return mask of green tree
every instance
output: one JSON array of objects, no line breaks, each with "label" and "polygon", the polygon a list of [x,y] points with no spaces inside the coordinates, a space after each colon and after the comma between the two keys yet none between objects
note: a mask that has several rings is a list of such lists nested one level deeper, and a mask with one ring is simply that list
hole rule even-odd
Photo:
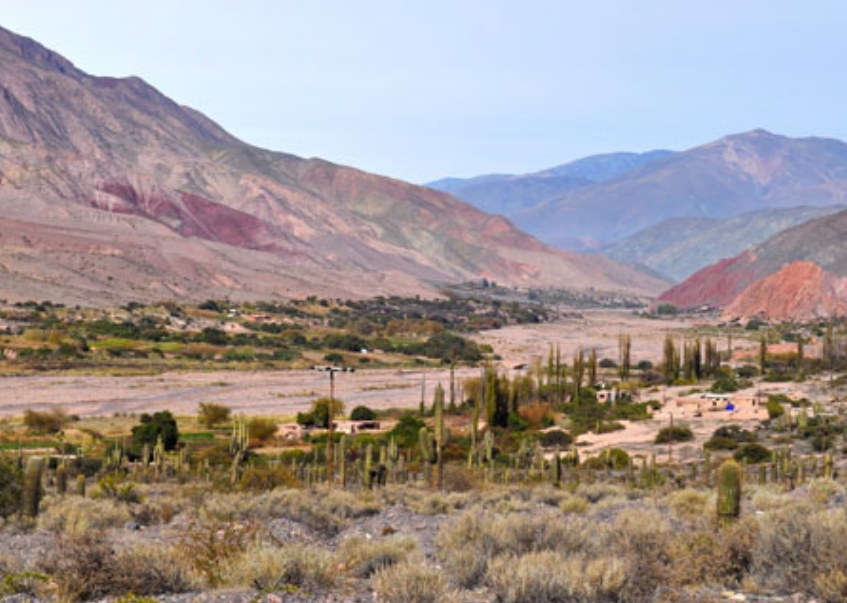
[{"label": "green tree", "polygon": [[143,414],[140,419],[140,424],[132,428],[132,452],[138,456],[146,443],[151,450],[155,447],[160,436],[165,450],[169,451],[176,448],[179,438],[179,432],[176,421],[171,412],[166,410],[154,413],[153,415]]},{"label": "green tree", "polygon": [[200,424],[208,428],[212,428],[217,425],[228,422],[231,414],[231,408],[222,405],[211,403],[200,403],[199,407],[198,420]]}]

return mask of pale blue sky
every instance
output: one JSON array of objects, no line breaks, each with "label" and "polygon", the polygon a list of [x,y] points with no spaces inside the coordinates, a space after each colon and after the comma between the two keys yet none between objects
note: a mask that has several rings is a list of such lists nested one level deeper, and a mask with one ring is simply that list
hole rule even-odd
[{"label": "pale blue sky", "polygon": [[602,151],[688,148],[721,136],[760,127],[792,136],[815,135],[847,139],[847,68],[847,3],[838,1],[726,0],[587,0],[583,1],[317,0],[148,0],[130,3],[113,0],[21,0],[5,2],[0,15],[1,26],[42,42],[93,75],[139,75],[178,102],[199,109],[234,134],[252,144],[309,157],[319,157],[416,182],[494,172],[529,172]]}]

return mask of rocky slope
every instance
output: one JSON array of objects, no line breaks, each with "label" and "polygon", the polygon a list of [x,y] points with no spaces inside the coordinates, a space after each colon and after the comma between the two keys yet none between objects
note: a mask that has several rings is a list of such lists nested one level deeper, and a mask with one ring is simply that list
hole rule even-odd
[{"label": "rocky slope", "polygon": [[611,180],[575,189],[558,198],[541,203],[514,218],[516,223],[549,243],[573,246],[573,241],[580,238],[610,244],[670,218],[723,218],[757,210],[806,206],[820,207],[847,204],[847,144],[840,141],[821,138],[788,138],[760,130],[726,137],[711,143],[661,158]]},{"label": "rocky slope", "polygon": [[489,216],[445,194],[326,162],[258,149],[239,141],[200,113],[175,103],[138,78],[115,79],[88,75],[60,56],[33,41],[0,29],[0,273],[0,296],[11,298],[41,297],[76,303],[110,302],[131,299],[232,297],[237,299],[302,295],[357,296],[391,293],[407,294],[431,291],[441,283],[485,278],[512,285],[552,285],[650,292],[658,289],[659,281],[609,261],[558,252],[522,232],[502,217]]},{"label": "rocky slope", "polygon": [[758,246],[739,255],[700,270],[685,281],[662,294],[661,301],[684,307],[707,305],[723,308],[727,317],[761,315],[777,319],[824,317],[845,313],[847,305],[847,210],[830,216],[815,219],[777,234]]},{"label": "rocky slope", "polygon": [[734,256],[784,230],[812,219],[839,212],[843,207],[827,207],[821,208],[799,207],[786,209],[771,209],[752,212],[729,218],[674,218],[643,230],[634,235],[601,250],[603,254],[615,260],[644,266],[676,281],[682,281],[697,271],[724,258]]}]

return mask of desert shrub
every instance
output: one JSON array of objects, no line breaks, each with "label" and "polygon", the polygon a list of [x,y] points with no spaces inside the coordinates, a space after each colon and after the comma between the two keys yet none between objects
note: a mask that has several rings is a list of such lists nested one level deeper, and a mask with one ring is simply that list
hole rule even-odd
[{"label": "desert shrub", "polygon": [[656,436],[654,442],[657,444],[666,444],[672,441],[675,442],[686,442],[694,439],[694,435],[690,428],[683,426],[676,426],[672,427],[665,427],[661,429]]},{"label": "desert shrub", "polygon": [[677,517],[687,520],[701,520],[713,514],[714,503],[708,493],[691,489],[685,489],[670,493],[667,498],[667,503]]},{"label": "desert shrub", "polygon": [[775,419],[783,415],[785,412],[783,405],[784,402],[790,402],[786,396],[769,396],[766,405],[767,412],[770,419]]},{"label": "desert shrub", "polygon": [[810,594],[821,597],[825,591],[830,595],[840,589],[838,575],[847,573],[847,558],[843,553],[844,544],[847,540],[847,519],[844,508],[814,512],[804,506],[793,506],[780,509],[767,515],[761,522],[761,533],[754,550],[755,567],[764,583],[775,588],[802,589]]},{"label": "desert shrub", "polygon": [[626,497],[628,493],[626,489],[618,485],[602,483],[596,483],[592,484],[580,484],[575,493],[583,497],[589,502],[593,504],[600,502],[602,500],[609,498],[621,499]]},{"label": "desert shrub", "polygon": [[356,421],[374,421],[377,417],[377,413],[373,410],[366,406],[360,405],[353,409],[350,416],[351,420]]},{"label": "desert shrub", "polygon": [[44,412],[28,409],[24,413],[23,422],[29,432],[42,434],[57,433],[61,431],[70,420],[67,414],[61,408],[56,408]]},{"label": "desert shrub", "polygon": [[334,408],[333,416],[338,416],[344,413],[344,403],[335,397],[331,402],[329,398],[319,398],[313,402],[309,412],[302,413],[298,413],[296,417],[297,423],[305,427],[310,427],[329,428],[330,405]]},{"label": "desert shrub", "polygon": [[351,519],[372,515],[379,512],[380,506],[369,498],[356,495],[348,491],[333,490],[319,497],[307,491],[291,489],[277,489],[272,491],[258,494],[219,494],[205,497],[199,511],[199,518],[204,522],[227,521],[238,519],[265,520],[282,517],[301,523],[311,529],[326,535],[336,535]]},{"label": "desert shrub", "polygon": [[114,473],[106,475],[97,481],[97,488],[92,494],[93,498],[109,498],[120,502],[129,503],[136,503],[141,502],[142,496],[135,483],[129,481],[121,474]]},{"label": "desert shrub", "polygon": [[657,588],[666,580],[667,568],[670,559],[669,544],[672,531],[670,524],[658,511],[650,508],[627,508],[620,512],[609,528],[609,547],[616,552],[627,565],[628,581],[623,587],[622,599],[638,601],[651,599]]},{"label": "desert shrub", "polygon": [[142,596],[173,592],[183,592],[192,588],[193,584],[185,571],[179,557],[168,549],[163,550],[149,548],[117,554],[102,533],[88,532],[79,535],[59,537],[54,549],[39,562],[39,568],[50,576],[56,586],[57,598],[63,602],[83,601],[124,595],[131,593]]},{"label": "desert shrub", "polygon": [[735,378],[728,374],[720,374],[713,382],[710,391],[716,393],[728,393],[737,391],[739,389],[739,385]]},{"label": "desert shrub", "polygon": [[238,489],[242,491],[263,492],[271,490],[280,487],[294,487],[298,482],[296,478],[288,467],[279,465],[270,467],[266,466],[249,466],[244,469],[237,485]]},{"label": "desert shrub", "polygon": [[705,584],[718,584],[730,588],[737,588],[750,571],[758,524],[754,519],[745,519],[717,532],[713,530],[682,532],[673,537],[668,548],[670,560],[667,577],[668,583],[674,586],[697,586]]},{"label": "desert shrub", "polygon": [[414,537],[398,535],[376,540],[369,540],[357,535],[344,540],[339,548],[338,553],[352,573],[359,578],[369,578],[377,571],[387,567],[407,560],[417,549],[417,541]]},{"label": "desert shrub", "polygon": [[380,603],[456,603],[461,600],[460,595],[449,586],[441,571],[424,564],[418,563],[404,562],[387,567],[377,572],[372,579],[373,588],[376,594],[376,600]]},{"label": "desert shrub", "polygon": [[38,517],[38,525],[40,529],[70,535],[82,535],[89,532],[122,526],[133,518],[126,504],[110,499],[95,499],[76,497],[65,497],[47,496],[42,503],[42,509]]},{"label": "desert shrub", "polygon": [[734,453],[733,458],[739,462],[746,461],[747,463],[756,464],[766,462],[770,462],[773,456],[772,451],[764,445],[754,442],[741,445]]},{"label": "desert shrub", "polygon": [[585,498],[574,495],[570,495],[561,501],[559,505],[560,510],[564,515],[572,514],[576,514],[580,515],[586,513],[589,508],[589,503]]},{"label": "desert shrub", "polygon": [[571,601],[583,603],[604,602],[618,600],[623,587],[627,580],[625,563],[611,555],[592,559],[579,556],[565,556],[551,550],[526,554],[522,556],[504,555],[492,560],[486,575],[486,581],[501,603],[547,603],[551,601]]},{"label": "desert shrub", "polygon": [[467,588],[473,588],[480,584],[486,574],[489,561],[502,554],[523,554],[533,552],[556,550],[565,553],[590,550],[595,543],[584,519],[574,518],[567,522],[562,521],[561,516],[553,512],[538,512],[532,515],[516,514],[501,516],[484,511],[477,506],[442,525],[437,538],[439,554],[450,577],[458,585]]},{"label": "desert shrub", "polygon": [[552,429],[543,433],[542,433],[540,441],[543,446],[548,448],[557,447],[568,448],[572,443],[573,439],[568,433],[560,429]]},{"label": "desert shrub", "polygon": [[248,422],[248,431],[250,439],[265,442],[271,440],[277,432],[278,426],[276,421],[272,419],[263,417],[253,417]]},{"label": "desert shrub", "polygon": [[336,576],[330,552],[316,547],[300,544],[280,547],[264,543],[255,543],[222,565],[222,583],[232,586],[248,586],[263,591],[284,590],[294,588],[314,591],[329,588],[335,584]]},{"label": "desert shrub", "polygon": [[412,448],[418,444],[420,429],[426,425],[420,418],[411,413],[407,413],[402,415],[398,422],[388,434],[395,439],[397,445],[405,448]]},{"label": "desert shrub", "polygon": [[192,520],[181,534],[177,548],[190,565],[195,574],[204,580],[209,586],[214,587],[223,583],[228,566],[258,540],[259,529],[257,524],[252,522],[200,521]]},{"label": "desert shrub", "polygon": [[721,451],[736,450],[740,444],[736,440],[725,437],[712,436],[708,441],[704,443],[704,449],[712,451]]},{"label": "desert shrub", "polygon": [[835,496],[844,493],[844,488],[837,482],[831,479],[813,479],[808,485],[809,496],[814,502],[821,505],[825,505]]},{"label": "desert shrub", "polygon": [[202,425],[208,428],[212,428],[220,424],[225,423],[229,420],[231,413],[231,409],[223,405],[212,403],[200,403],[199,407],[198,420]]}]

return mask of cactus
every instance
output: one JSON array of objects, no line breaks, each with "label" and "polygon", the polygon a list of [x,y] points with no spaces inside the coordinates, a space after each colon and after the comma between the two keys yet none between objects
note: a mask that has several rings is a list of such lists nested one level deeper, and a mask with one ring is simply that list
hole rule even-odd
[{"label": "cactus", "polygon": [[373,485],[373,476],[372,463],[373,447],[371,443],[367,444],[364,461],[363,480],[366,488],[371,489]]},{"label": "cactus", "polygon": [[740,516],[741,506],[742,468],[736,461],[728,460],[719,467],[717,473],[717,517],[719,526],[724,527],[731,524]]},{"label": "cactus", "polygon": [[433,480],[433,487],[441,490],[443,487],[443,476],[445,439],[444,416],[444,391],[439,382],[436,388],[435,396],[433,405],[434,417],[434,430],[435,458]]},{"label": "cactus", "polygon": [[76,482],[76,494],[79,496],[84,498],[86,494],[86,477],[81,473],[77,475]]},{"label": "cactus", "polygon": [[348,439],[347,435],[342,435],[339,442],[338,453],[338,462],[340,483],[342,488],[346,488],[347,478],[347,459]]},{"label": "cactus", "polygon": [[61,496],[65,495],[67,491],[67,472],[63,463],[56,469],[56,484],[57,494]]},{"label": "cactus", "polygon": [[[235,484],[240,477],[240,466],[246,455],[249,439],[247,424],[243,415],[235,419],[230,440],[230,451],[233,456],[231,471],[231,483]],[[160,445],[157,443],[157,451]],[[158,460],[157,462],[157,471],[158,469]]]},{"label": "cactus", "polygon": [[559,452],[558,448],[552,460],[552,481],[554,486],[559,487],[561,486],[562,478],[562,463],[560,451]]},{"label": "cactus", "polygon": [[37,457],[30,457],[27,462],[24,475],[23,488],[23,514],[31,519],[37,517],[42,493],[42,477],[44,465],[44,459]]}]

